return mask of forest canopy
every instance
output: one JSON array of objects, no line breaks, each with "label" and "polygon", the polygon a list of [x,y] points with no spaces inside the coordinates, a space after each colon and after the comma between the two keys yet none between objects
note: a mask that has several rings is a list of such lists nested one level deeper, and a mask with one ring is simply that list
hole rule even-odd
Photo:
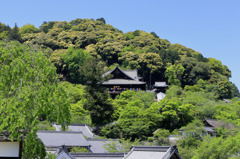
[{"label": "forest canopy", "polygon": [[[3,39],[17,40],[24,44],[32,44],[40,48],[44,49],[47,54],[57,68],[57,72],[64,79],[73,83],[84,84],[76,70],[82,66],[83,61],[90,56],[97,58],[100,61],[104,62],[106,67],[111,68],[117,64],[123,69],[137,69],[145,82],[146,80],[149,88],[156,81],[168,81],[168,85],[178,85],[183,88],[187,85],[194,86],[201,79],[205,81],[210,85],[217,89],[216,92],[219,98],[231,98],[239,95],[237,87],[228,80],[231,76],[231,71],[217,59],[204,57],[201,53],[186,47],[180,44],[171,44],[168,40],[159,38],[157,34],[153,32],[149,33],[139,30],[132,31],[125,33],[106,23],[105,18],[91,19],[79,19],[79,18],[69,22],[65,21],[53,21],[45,22],[38,28],[30,24],[23,25],[20,29],[16,23],[13,29],[4,24],[0,23],[0,39],[5,40]],[[80,79],[77,82],[76,78]]]}]

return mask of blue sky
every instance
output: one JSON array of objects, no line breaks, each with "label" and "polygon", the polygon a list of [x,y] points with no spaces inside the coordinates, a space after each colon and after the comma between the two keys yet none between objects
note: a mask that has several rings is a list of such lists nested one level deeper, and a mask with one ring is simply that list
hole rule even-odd
[{"label": "blue sky", "polygon": [[199,1],[187,0],[123,0],[119,1],[109,0],[54,0],[43,0],[39,1],[27,0],[13,0],[9,1],[1,1],[0,22],[13,27],[16,22],[20,28],[24,24],[30,23],[39,28],[43,21],[70,21],[79,18],[91,18],[95,19],[101,17],[105,18],[106,22],[125,32],[137,30],[143,30],[149,32],[153,31],[161,38],[167,39],[172,43],[178,43],[202,53],[206,57],[212,57],[218,59],[232,71],[232,76],[231,80],[240,90],[240,54],[239,50],[240,44],[240,0],[203,0]]}]

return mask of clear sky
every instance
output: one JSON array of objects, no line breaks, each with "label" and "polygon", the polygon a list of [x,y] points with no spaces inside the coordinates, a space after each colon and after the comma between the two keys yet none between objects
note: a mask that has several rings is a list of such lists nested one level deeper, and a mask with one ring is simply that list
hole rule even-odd
[{"label": "clear sky", "polygon": [[206,57],[212,57],[218,59],[232,71],[232,76],[231,80],[240,89],[240,30],[240,0],[203,0],[199,1],[189,0],[107,0],[40,0],[36,1],[32,0],[12,0],[10,1],[1,1],[0,18],[0,22],[13,27],[16,22],[19,27],[29,23],[39,27],[43,21],[70,21],[79,18],[91,18],[96,19],[101,17],[105,18],[106,23],[110,24],[122,31],[125,32],[137,30],[143,30],[149,32],[154,32],[161,38],[167,39],[172,43],[178,43],[200,52]]}]

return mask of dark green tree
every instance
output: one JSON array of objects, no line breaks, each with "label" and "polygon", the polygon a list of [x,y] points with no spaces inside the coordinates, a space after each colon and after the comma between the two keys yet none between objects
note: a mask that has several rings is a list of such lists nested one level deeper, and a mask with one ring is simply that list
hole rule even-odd
[{"label": "dark green tree", "polygon": [[21,41],[21,37],[19,33],[19,28],[15,22],[15,24],[14,29],[13,27],[10,33],[10,39],[14,40]]},{"label": "dark green tree", "polygon": [[150,34],[152,34],[155,38],[159,38],[159,36],[154,32],[150,32]]},{"label": "dark green tree", "polygon": [[102,17],[97,19],[96,20],[96,21],[100,21],[104,23],[105,25],[106,23],[106,22],[104,18]]},{"label": "dark green tree", "polygon": [[112,104],[112,100],[106,90],[101,87],[101,83],[107,78],[103,77],[104,71],[104,63],[100,62],[96,59],[92,58],[88,60],[90,61],[85,61],[83,66],[81,70],[84,72],[84,76],[86,79],[84,80],[87,80],[86,85],[87,85],[85,98],[89,101],[84,104],[84,109],[88,110],[90,113],[93,125],[101,125],[106,124],[112,121],[113,108]]}]

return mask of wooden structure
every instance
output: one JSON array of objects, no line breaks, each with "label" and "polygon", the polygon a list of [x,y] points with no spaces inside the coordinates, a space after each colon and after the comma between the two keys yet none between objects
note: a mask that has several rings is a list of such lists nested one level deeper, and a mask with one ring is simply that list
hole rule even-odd
[{"label": "wooden structure", "polygon": [[114,97],[119,94],[126,90],[133,90],[138,91],[147,89],[146,88],[146,82],[140,81],[142,77],[138,77],[138,75],[137,70],[121,70],[117,65],[116,68],[104,74],[103,76],[109,76],[110,74],[111,78],[109,80],[102,83],[102,86],[107,89],[108,93],[113,97]]}]

